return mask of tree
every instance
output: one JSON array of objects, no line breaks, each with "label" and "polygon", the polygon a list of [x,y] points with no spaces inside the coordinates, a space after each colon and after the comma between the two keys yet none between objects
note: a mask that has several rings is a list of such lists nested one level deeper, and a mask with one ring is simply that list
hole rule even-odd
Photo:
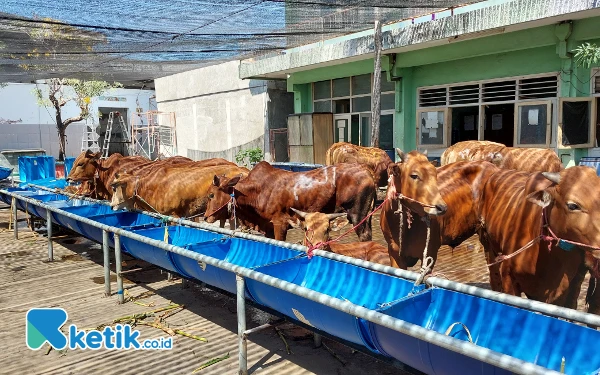
[{"label": "tree", "polygon": [[597,65],[600,61],[600,48],[595,44],[591,44],[587,42],[581,45],[575,49],[575,58],[577,63],[585,68],[589,68],[593,65]]},{"label": "tree", "polygon": [[[59,139],[59,160],[63,161],[65,156],[66,142],[66,130],[69,125],[75,122],[81,121],[92,116],[90,112],[90,105],[93,97],[99,96],[109,89],[116,87],[123,87],[120,83],[116,83],[111,84],[104,81],[87,81],[76,79],[65,79],[53,78],[46,80],[48,91],[46,98],[40,88],[36,87],[33,91],[39,105],[44,107],[53,108],[55,112],[55,118]],[[73,102],[79,107],[80,111],[78,115],[63,120],[62,110],[68,102]]]}]

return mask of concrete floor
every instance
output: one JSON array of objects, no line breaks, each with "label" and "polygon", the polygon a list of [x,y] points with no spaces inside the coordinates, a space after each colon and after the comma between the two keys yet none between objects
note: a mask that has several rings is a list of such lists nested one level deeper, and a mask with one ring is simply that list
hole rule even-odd
[{"label": "concrete floor", "polygon": [[[116,295],[104,297],[102,254],[100,246],[80,237],[68,235],[56,239],[54,249],[54,263],[46,262],[47,250],[45,237],[30,231],[23,220],[19,222],[20,240],[14,240],[12,232],[7,231],[9,210],[0,210],[0,319],[3,323],[0,332],[1,373],[12,374],[189,374],[211,359],[231,355],[228,359],[201,370],[198,374],[236,374],[238,363],[236,307],[235,299],[193,284],[182,290],[181,280],[167,281],[165,274],[156,269],[129,274],[124,286],[130,296],[151,295],[137,301],[153,307],[142,306],[129,302],[119,306]],[[110,323],[117,318],[168,306],[170,302],[185,305],[185,309],[165,319],[168,327],[206,338],[208,343],[178,335],[174,336],[173,350],[167,351],[68,350],[47,352],[48,344],[35,352],[25,346],[25,314],[31,307],[61,307],[67,310],[69,317],[66,325],[76,324],[79,329],[91,328]],[[305,331],[288,323],[279,327],[285,335],[292,353],[287,354],[284,343],[273,328],[250,335],[248,345],[250,373],[258,374],[409,374],[326,338],[322,341],[345,363],[343,364],[323,347],[314,350],[311,337]],[[248,308],[248,329],[268,322],[271,316],[257,309]],[[167,337],[168,333],[152,327],[138,326],[142,339]],[[142,261],[124,257],[124,270],[149,265]],[[113,273],[113,293],[117,289]]]}]

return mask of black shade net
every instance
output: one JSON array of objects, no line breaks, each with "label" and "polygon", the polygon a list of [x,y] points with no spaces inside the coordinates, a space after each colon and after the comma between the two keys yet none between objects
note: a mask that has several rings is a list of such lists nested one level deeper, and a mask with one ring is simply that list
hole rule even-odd
[{"label": "black shade net", "polygon": [[259,0],[255,1],[233,0],[224,1],[212,0],[145,0],[129,1],[107,0],[66,0],[62,1],[36,0],[4,0],[0,6],[0,82],[23,82],[54,77],[100,79],[133,85],[151,81],[155,78],[221,62],[268,54],[275,54],[282,50],[372,28],[376,19],[384,23],[410,18],[459,5],[462,1],[450,0],[373,1],[359,0]]}]

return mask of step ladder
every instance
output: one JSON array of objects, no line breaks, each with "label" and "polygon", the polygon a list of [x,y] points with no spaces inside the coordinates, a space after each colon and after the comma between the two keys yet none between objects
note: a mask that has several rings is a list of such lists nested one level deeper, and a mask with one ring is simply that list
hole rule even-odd
[{"label": "step ladder", "polygon": [[86,120],[86,125],[85,123],[86,128],[83,134],[81,151],[84,152],[88,150],[92,152],[98,152],[100,151],[98,130],[99,124],[95,123],[90,123],[90,120]]},{"label": "step ladder", "polygon": [[115,114],[118,120],[118,125],[120,128],[124,137],[123,143],[131,144],[131,138],[129,132],[122,116],[119,112],[110,112],[107,125],[102,147],[102,158],[108,158],[109,154],[108,156],[111,141]]}]

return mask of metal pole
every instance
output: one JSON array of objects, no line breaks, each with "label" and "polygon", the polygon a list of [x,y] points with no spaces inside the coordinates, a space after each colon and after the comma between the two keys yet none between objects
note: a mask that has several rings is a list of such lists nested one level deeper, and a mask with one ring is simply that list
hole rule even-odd
[{"label": "metal pole", "polygon": [[317,348],[321,347],[322,343],[322,335],[315,333],[313,333],[313,339],[314,347]]},{"label": "metal pole", "polygon": [[114,233],[115,251],[115,270],[116,274],[118,303],[123,305],[124,301],[124,294],[122,273],[121,254],[121,246],[120,235]]},{"label": "metal pole", "polygon": [[13,211],[12,213],[13,217],[13,221],[14,239],[17,240],[18,240],[18,222],[17,224],[18,217],[18,213],[16,201],[16,199],[13,195],[12,202],[12,207]]},{"label": "metal pole", "polygon": [[375,50],[374,63],[373,91],[372,100],[372,117],[371,122],[372,126],[371,141],[371,147],[379,147],[379,140],[380,118],[381,109],[380,105],[381,87],[381,61],[382,39],[382,35],[381,24],[379,20],[375,20],[374,37],[374,46]]},{"label": "metal pole", "polygon": [[48,262],[52,262],[53,260],[53,252],[52,231],[52,212],[47,210],[47,216],[46,220],[47,224],[47,229],[48,249]]},{"label": "metal pole", "polygon": [[105,288],[105,296],[108,297],[111,295],[110,271],[110,257],[108,239],[108,232],[105,228],[103,231],[103,241],[102,248],[103,246],[104,264]]},{"label": "metal pole", "polygon": [[247,344],[245,332],[246,330],[246,322],[245,299],[245,279],[240,275],[236,273],[237,297],[237,307],[238,329],[239,364],[239,375],[248,375],[247,362]]}]

